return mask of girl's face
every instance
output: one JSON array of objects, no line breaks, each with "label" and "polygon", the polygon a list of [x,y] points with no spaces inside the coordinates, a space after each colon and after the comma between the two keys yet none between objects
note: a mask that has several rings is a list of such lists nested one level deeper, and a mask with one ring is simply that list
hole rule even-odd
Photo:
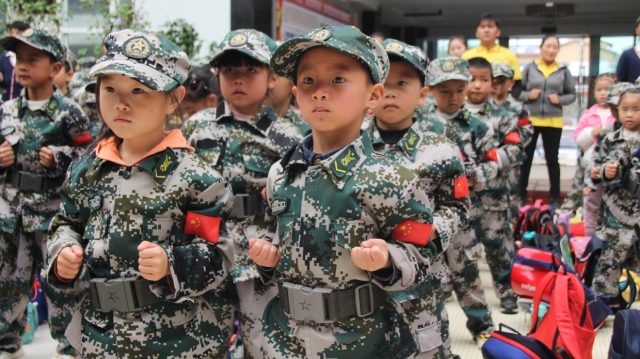
[{"label": "girl's face", "polygon": [[549,37],[551,38],[547,38],[540,48],[542,60],[545,62],[550,63],[554,62],[557,55],[559,51],[559,43],[558,39],[554,37]]},{"label": "girl's face", "polygon": [[601,77],[596,81],[594,89],[594,96],[598,104],[602,106],[607,97],[608,93],[608,89],[615,84],[613,79],[608,77]]},{"label": "girl's face", "polygon": [[619,116],[619,120],[625,129],[636,132],[640,130],[640,93],[625,93],[621,99],[618,108]]},{"label": "girl's face", "polygon": [[462,55],[467,49],[464,43],[459,39],[454,39],[450,41],[448,51],[448,55],[450,56],[461,57]]},{"label": "girl's face", "polygon": [[252,66],[244,66],[236,67],[226,66],[219,69],[220,86],[223,98],[229,102],[231,109],[244,115],[251,116],[257,115],[261,110],[263,101],[264,101],[268,91],[275,87],[277,80],[277,75],[271,73],[267,67],[263,66],[256,67]]},{"label": "girl's face", "polygon": [[[155,91],[129,77],[121,75],[106,75],[101,78],[99,93],[100,106],[99,111],[105,124],[119,137],[123,140],[153,138],[164,131],[164,124],[166,116],[172,114],[177,106],[171,99],[168,93]],[[184,87],[180,95],[179,101],[184,94]]]}]

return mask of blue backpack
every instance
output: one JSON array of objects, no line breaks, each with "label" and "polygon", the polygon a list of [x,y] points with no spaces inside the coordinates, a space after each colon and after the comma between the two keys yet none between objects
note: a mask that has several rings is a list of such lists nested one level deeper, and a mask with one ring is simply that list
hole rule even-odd
[{"label": "blue backpack", "polygon": [[[493,332],[488,340],[483,345],[481,350],[484,359],[556,359],[555,354],[541,342],[534,338],[522,335],[512,328],[500,323],[500,330]],[[503,327],[508,329],[512,332],[503,331]]]},{"label": "blue backpack", "polygon": [[640,358],[640,310],[630,309],[622,310],[616,313],[613,326],[613,332],[609,350],[608,359],[635,359]]}]

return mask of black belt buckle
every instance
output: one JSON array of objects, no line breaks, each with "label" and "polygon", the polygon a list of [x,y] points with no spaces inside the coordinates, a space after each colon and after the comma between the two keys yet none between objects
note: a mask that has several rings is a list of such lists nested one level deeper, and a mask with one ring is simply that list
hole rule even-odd
[{"label": "black belt buckle", "polygon": [[36,175],[29,173],[23,172],[19,172],[18,188],[23,191],[38,192],[42,190],[45,178],[42,176]]},{"label": "black belt buckle", "polygon": [[135,294],[134,284],[138,278],[123,278],[108,280],[104,278],[96,278],[91,280],[90,284],[91,296],[94,305],[98,311],[105,312],[117,311],[118,312],[134,312],[143,309],[138,305]]}]

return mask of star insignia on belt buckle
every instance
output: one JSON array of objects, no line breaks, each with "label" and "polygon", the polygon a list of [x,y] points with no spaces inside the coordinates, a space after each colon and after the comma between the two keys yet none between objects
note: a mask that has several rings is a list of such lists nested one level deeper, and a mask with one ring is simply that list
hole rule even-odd
[{"label": "star insignia on belt buckle", "polygon": [[121,299],[117,296],[117,292],[109,292],[109,298],[107,299],[113,300],[114,304],[117,300]]},{"label": "star insignia on belt buckle", "polygon": [[398,52],[403,52],[404,50],[404,46],[401,44],[397,42],[391,42],[386,45],[386,50]]},{"label": "star insignia on belt buckle", "polygon": [[302,310],[305,310],[310,311],[311,303],[307,303],[306,300],[302,300],[304,301],[299,303],[302,307]]},{"label": "star insignia on belt buckle", "polygon": [[234,47],[241,46],[247,43],[247,37],[243,34],[235,34],[237,35],[233,36],[229,42],[229,45]]},{"label": "star insignia on belt buckle", "polygon": [[151,44],[146,38],[142,37],[135,37],[126,41],[122,46],[123,50],[123,54],[130,58],[141,59],[147,58],[151,53]]},{"label": "star insignia on belt buckle", "polygon": [[445,61],[442,66],[442,70],[446,72],[450,72],[454,70],[455,66],[453,62],[449,60],[447,61]]},{"label": "star insignia on belt buckle", "polygon": [[330,30],[325,28],[314,34],[310,36],[312,40],[324,41],[328,39],[331,35],[331,31]]}]

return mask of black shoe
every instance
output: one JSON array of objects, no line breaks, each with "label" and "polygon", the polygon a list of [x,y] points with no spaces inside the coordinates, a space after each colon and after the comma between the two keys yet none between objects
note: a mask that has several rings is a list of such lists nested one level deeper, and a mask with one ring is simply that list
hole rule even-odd
[{"label": "black shoe", "polygon": [[502,310],[502,313],[507,314],[516,314],[518,310],[517,309],[517,301],[516,297],[504,297],[506,298],[501,298],[500,302],[500,306]]}]

